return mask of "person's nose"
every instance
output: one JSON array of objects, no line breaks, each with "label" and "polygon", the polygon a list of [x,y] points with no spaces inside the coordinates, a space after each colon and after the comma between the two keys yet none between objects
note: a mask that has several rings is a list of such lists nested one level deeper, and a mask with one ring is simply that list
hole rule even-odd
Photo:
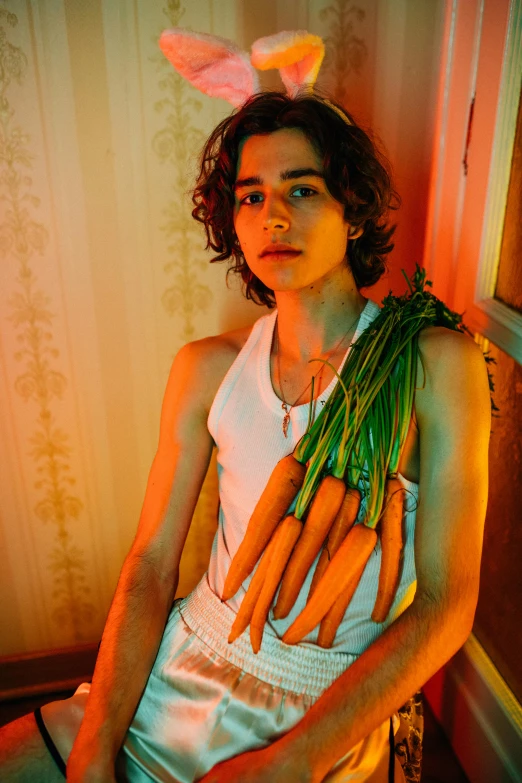
[{"label": "person's nose", "polygon": [[265,212],[263,220],[265,230],[278,230],[287,231],[290,226],[290,219],[287,211],[281,201],[272,197],[265,200]]}]

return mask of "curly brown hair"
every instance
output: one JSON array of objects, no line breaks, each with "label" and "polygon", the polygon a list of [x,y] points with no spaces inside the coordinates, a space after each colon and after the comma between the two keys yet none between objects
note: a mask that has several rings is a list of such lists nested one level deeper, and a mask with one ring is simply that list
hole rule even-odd
[{"label": "curly brown hair", "polygon": [[396,227],[387,222],[388,210],[399,207],[400,199],[393,187],[389,163],[370,135],[357,124],[351,114],[330,98],[317,92],[304,94],[292,98],[281,92],[270,91],[254,95],[234,113],[223,120],[210,135],[201,153],[199,176],[191,197],[195,206],[191,215],[205,226],[207,245],[218,253],[210,262],[234,259],[226,274],[233,272],[241,276],[246,297],[270,308],[275,305],[274,292],[252,273],[245,260],[234,227],[234,185],[236,178],[240,144],[246,137],[270,133],[283,128],[298,129],[304,133],[323,162],[326,186],[333,197],[344,206],[344,218],[353,228],[364,227],[360,238],[348,240],[347,256],[357,288],[374,285],[385,271],[385,256],[395,247],[390,241]]}]

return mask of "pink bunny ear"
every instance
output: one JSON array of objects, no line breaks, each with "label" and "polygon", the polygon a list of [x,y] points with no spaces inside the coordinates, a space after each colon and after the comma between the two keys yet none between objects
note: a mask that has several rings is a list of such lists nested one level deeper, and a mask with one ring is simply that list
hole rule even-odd
[{"label": "pink bunny ear", "polygon": [[260,90],[258,75],[249,60],[247,53],[242,52],[236,44],[224,38],[203,33],[197,33],[181,28],[171,28],[163,32],[159,42],[160,48],[177,71],[194,86],[210,96],[225,99],[236,107],[242,105],[247,99]]},{"label": "pink bunny ear", "polygon": [[265,70],[275,68],[279,69],[282,80],[290,97],[295,97],[299,91],[311,89],[315,82],[325,54],[325,48],[322,39],[303,30],[296,31],[285,31],[269,36],[258,39],[252,46],[251,63],[260,70]]}]

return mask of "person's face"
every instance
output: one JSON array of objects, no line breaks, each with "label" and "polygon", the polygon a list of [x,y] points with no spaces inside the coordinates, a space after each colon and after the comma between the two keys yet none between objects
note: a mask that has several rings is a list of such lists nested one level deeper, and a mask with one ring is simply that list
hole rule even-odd
[{"label": "person's face", "polygon": [[[300,290],[324,278],[346,271],[345,258],[350,225],[344,220],[344,208],[328,191],[322,173],[322,162],[306,136],[298,129],[282,129],[266,135],[254,135],[241,143],[235,188],[234,226],[245,259],[252,272],[270,289],[281,292]],[[299,252],[280,254],[262,254],[274,243],[284,244]]]}]

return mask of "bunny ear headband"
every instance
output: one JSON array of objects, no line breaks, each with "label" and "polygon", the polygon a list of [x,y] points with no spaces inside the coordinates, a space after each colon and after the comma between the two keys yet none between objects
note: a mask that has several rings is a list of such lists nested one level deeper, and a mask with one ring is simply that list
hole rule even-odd
[{"label": "bunny ear headband", "polygon": [[163,52],[180,75],[201,91],[213,97],[219,97],[238,107],[254,94],[261,91],[256,68],[262,70],[278,68],[288,95],[293,98],[300,92],[312,90],[325,54],[324,44],[321,38],[306,31],[285,31],[258,39],[252,46],[252,52],[250,57],[233,42],[224,38],[179,28],[171,28],[162,33],[159,44]]}]

